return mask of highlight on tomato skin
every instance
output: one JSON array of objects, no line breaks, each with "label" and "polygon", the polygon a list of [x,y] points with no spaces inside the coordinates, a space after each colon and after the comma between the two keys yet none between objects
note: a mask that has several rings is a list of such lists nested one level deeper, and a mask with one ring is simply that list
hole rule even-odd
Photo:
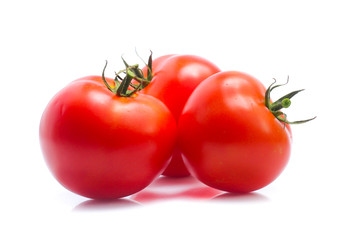
[{"label": "highlight on tomato skin", "polygon": [[[41,118],[39,133],[41,147],[46,164],[56,179],[65,187],[71,191],[82,196],[94,199],[112,199],[125,197],[141,190],[150,184],[165,168],[169,162],[175,141],[176,133],[176,122],[168,108],[159,100],[151,96],[140,93],[135,93],[129,97],[120,97],[108,89],[101,77],[89,76],[72,82],[56,94],[46,107]],[[107,83],[111,84],[112,79],[105,79]]]},{"label": "highlight on tomato skin", "polygon": [[245,73],[234,71],[228,71],[215,74],[205,80],[193,91],[184,108],[179,121],[179,140],[185,163],[192,175],[209,186],[228,192],[250,192],[263,188],[275,180],[282,172],[289,160],[292,140],[290,125],[285,122],[281,122],[265,104],[266,89],[257,79]]}]

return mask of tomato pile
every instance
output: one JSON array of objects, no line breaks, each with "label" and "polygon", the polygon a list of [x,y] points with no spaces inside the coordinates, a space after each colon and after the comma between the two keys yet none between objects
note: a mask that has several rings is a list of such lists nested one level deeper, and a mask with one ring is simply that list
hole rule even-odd
[{"label": "tomato pile", "polygon": [[71,191],[82,196],[94,199],[107,199],[120,198],[131,195],[145,188],[160,175],[171,177],[183,177],[191,175],[207,185],[217,189],[229,192],[251,192],[264,187],[276,179],[286,166],[291,152],[292,137],[290,124],[307,122],[313,119],[293,122],[288,121],[281,109],[289,107],[291,98],[302,90],[292,92],[273,102],[270,98],[271,91],[283,85],[275,85],[276,81],[266,90],[260,81],[249,75],[238,71],[221,71],[215,64],[201,57],[190,55],[166,55],[152,60],[152,53],[145,67],[141,70],[138,65],[130,65],[123,59],[126,68],[118,72],[114,79],[105,77],[106,64],[102,76],[88,76],[73,81],[55,95],[48,104],[42,115],[39,132],[42,152],[48,167],[58,182]]}]

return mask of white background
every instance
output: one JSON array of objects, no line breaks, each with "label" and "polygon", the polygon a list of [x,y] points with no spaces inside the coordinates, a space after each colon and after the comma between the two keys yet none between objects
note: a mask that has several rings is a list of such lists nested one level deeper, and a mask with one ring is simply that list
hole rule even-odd
[{"label": "white background", "polygon": [[[47,239],[204,239],[310,239],[350,239],[349,175],[349,123],[348,98],[350,74],[350,8],[346,1],[220,1],[193,1],[189,0],[165,1],[150,0],[144,1],[36,1],[4,1],[0,2],[0,75],[1,79],[0,108],[0,187],[0,239],[31,239],[43,237]],[[275,98],[295,89],[306,88],[295,99],[287,114],[292,121],[317,115],[317,119],[304,125],[292,126],[294,140],[290,163],[280,177],[270,185],[252,194],[214,196],[222,194],[191,179],[183,180],[160,179],[143,191],[129,198],[103,204],[75,195],[58,184],[46,167],[39,145],[38,130],[41,115],[47,103],[53,95],[72,80],[84,76],[101,74],[105,59],[111,63],[106,75],[113,76],[113,71],[122,68],[121,55],[131,62],[140,62],[135,55],[135,49],[146,59],[151,49],[155,57],[172,53],[199,55],[215,63],[223,70],[240,70],[255,76],[267,87],[275,77],[282,83],[290,76],[290,84],[274,94]]]}]

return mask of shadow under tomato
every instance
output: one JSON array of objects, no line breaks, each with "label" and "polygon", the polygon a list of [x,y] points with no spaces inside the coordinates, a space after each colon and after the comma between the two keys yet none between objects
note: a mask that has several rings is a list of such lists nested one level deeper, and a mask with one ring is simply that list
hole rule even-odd
[{"label": "shadow under tomato", "polygon": [[213,201],[230,203],[231,202],[240,202],[244,203],[257,202],[268,202],[269,200],[267,197],[259,193],[253,192],[249,192],[251,193],[223,193],[216,196],[211,199]]},{"label": "shadow under tomato", "polygon": [[97,211],[122,209],[139,206],[141,206],[140,203],[136,202],[136,201],[125,198],[124,199],[106,200],[92,200],[94,199],[87,200],[81,203],[74,208],[73,211]]},{"label": "shadow under tomato", "polygon": [[189,176],[190,177],[177,178],[161,176],[145,189],[131,196],[131,200],[132,199],[141,203],[147,203],[162,200],[187,199],[192,199],[196,200],[203,199],[209,199],[223,192],[205,185],[193,177]]}]

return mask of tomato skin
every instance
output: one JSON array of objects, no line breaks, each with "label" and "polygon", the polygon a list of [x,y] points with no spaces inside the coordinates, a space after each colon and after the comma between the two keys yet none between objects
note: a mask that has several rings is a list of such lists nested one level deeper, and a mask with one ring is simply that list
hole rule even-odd
[{"label": "tomato skin", "polygon": [[179,120],[179,140],[185,163],[192,174],[205,184],[218,189],[230,192],[249,192],[257,190],[267,185],[277,178],[286,166],[290,156],[292,139],[289,125],[282,123],[274,117],[264,104],[265,88],[258,80],[244,73],[231,71],[216,74],[208,78],[196,88],[186,104]]},{"label": "tomato skin", "polygon": [[[153,62],[153,74],[154,76],[150,84],[141,91],[144,93],[153,96],[162,101],[167,106],[174,116],[176,121],[177,121],[188,98],[196,87],[204,80],[208,77],[220,71],[220,69],[215,65],[202,57],[191,55],[167,55],[157,58]],[[174,177],[182,177],[190,175],[184,163],[177,143],[170,163],[163,174],[164,175]],[[146,67],[143,70],[146,75]]]},{"label": "tomato skin", "polygon": [[46,108],[42,116],[40,124],[40,141],[43,154],[49,168],[57,180],[65,187],[71,191],[86,197],[96,199],[108,199],[125,197],[139,191],[149,185],[155,178],[159,176],[169,162],[176,135],[176,123],[172,115],[165,105],[158,100],[150,96],[142,94],[136,94],[131,97],[118,97],[107,89],[103,84],[101,77],[89,76],[72,82],[55,95]]}]

